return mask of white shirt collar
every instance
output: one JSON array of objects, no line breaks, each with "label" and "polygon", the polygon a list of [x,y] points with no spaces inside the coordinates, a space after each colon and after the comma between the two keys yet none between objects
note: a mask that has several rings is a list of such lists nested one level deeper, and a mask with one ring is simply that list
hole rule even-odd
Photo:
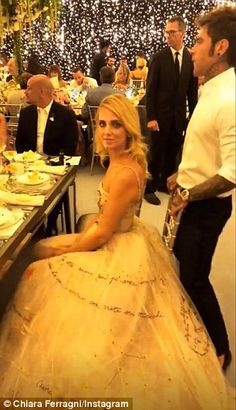
[{"label": "white shirt collar", "polygon": [[175,53],[178,51],[178,52],[181,58],[183,55],[184,46],[180,49],[181,50],[176,50],[171,47],[170,48],[173,56],[175,59]]},{"label": "white shirt collar", "polygon": [[46,110],[47,116],[49,114],[53,101],[52,99],[49,104],[45,107],[41,108],[43,107],[38,107],[37,105],[37,108],[38,110],[43,109],[45,112]]}]

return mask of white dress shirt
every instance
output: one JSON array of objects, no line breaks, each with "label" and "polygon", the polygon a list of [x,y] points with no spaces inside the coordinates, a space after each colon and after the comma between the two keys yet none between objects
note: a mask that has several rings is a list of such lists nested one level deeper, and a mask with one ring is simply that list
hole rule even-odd
[{"label": "white dress shirt", "polygon": [[37,121],[37,152],[41,154],[43,154],[43,147],[44,135],[49,114],[53,100],[51,100],[51,101],[45,108],[37,107],[38,118]]},{"label": "white dress shirt", "polygon": [[[231,68],[214,77],[205,83],[199,100],[192,115],[187,129],[181,163],[179,167],[177,181],[180,186],[189,189],[201,183],[218,174],[231,182],[235,183],[235,165],[236,115],[236,83],[234,69]],[[221,197],[228,196],[230,192],[219,195]]]}]

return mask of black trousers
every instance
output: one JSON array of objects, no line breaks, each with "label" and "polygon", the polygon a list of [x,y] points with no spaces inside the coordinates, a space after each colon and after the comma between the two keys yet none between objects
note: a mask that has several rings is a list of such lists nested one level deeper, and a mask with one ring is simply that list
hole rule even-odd
[{"label": "black trousers", "polygon": [[154,192],[158,187],[162,187],[166,186],[166,182],[167,178],[171,175],[177,170],[179,161],[179,153],[181,149],[183,142],[183,133],[176,130],[174,124],[168,129],[163,129],[163,128],[159,131],[152,132],[150,138],[149,156],[148,165],[148,169],[151,175],[152,179],[147,181],[146,189],[146,193]]},{"label": "black trousers", "polygon": [[193,301],[199,312],[215,347],[218,356],[225,353],[229,350],[229,343],[225,325],[219,305],[214,291],[209,279],[212,259],[219,236],[231,214],[232,208],[232,198],[229,196],[225,198],[213,198],[206,200],[193,202],[188,205],[183,213],[176,239],[174,247],[174,253],[178,260],[180,265],[180,280]]}]

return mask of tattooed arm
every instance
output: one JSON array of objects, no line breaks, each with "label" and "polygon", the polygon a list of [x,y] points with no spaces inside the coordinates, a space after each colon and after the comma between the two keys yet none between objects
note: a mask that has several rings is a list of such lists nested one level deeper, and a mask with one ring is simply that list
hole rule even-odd
[{"label": "tattooed arm", "polygon": [[201,200],[208,199],[229,191],[235,187],[236,185],[223,177],[219,175],[216,175],[202,183],[195,186],[189,190],[190,196],[188,201],[183,200],[177,192],[173,199],[171,207],[171,214],[174,215],[180,210],[185,208],[189,202]]},{"label": "tattooed arm", "polygon": [[206,199],[217,196],[221,194],[229,191],[235,187],[236,185],[232,182],[219,175],[216,175],[202,183],[197,185],[189,190],[190,192],[190,200],[193,201],[201,200]]}]

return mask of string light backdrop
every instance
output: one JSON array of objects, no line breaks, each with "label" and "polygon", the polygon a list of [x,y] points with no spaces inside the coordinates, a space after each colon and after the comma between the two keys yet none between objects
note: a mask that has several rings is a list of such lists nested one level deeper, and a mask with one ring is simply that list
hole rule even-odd
[{"label": "string light backdrop", "polygon": [[[132,67],[137,51],[143,50],[149,60],[152,54],[165,45],[163,31],[166,20],[173,15],[182,15],[187,23],[186,46],[192,47],[195,35],[195,28],[193,23],[196,15],[218,4],[235,3],[216,0],[202,0],[198,1],[184,0],[138,0],[62,0],[57,31],[52,34],[40,18],[32,24],[31,28],[27,28],[22,32],[21,41],[21,46],[23,61],[27,60],[32,51],[38,54],[41,64],[47,67],[51,64],[60,64],[65,80],[70,78],[73,67],[80,65],[88,75],[93,55],[99,50],[99,41],[101,37],[111,40],[112,46],[112,52],[118,61],[122,54],[127,55],[128,61]],[[13,44],[11,37],[7,39],[0,51],[12,54]]]}]

